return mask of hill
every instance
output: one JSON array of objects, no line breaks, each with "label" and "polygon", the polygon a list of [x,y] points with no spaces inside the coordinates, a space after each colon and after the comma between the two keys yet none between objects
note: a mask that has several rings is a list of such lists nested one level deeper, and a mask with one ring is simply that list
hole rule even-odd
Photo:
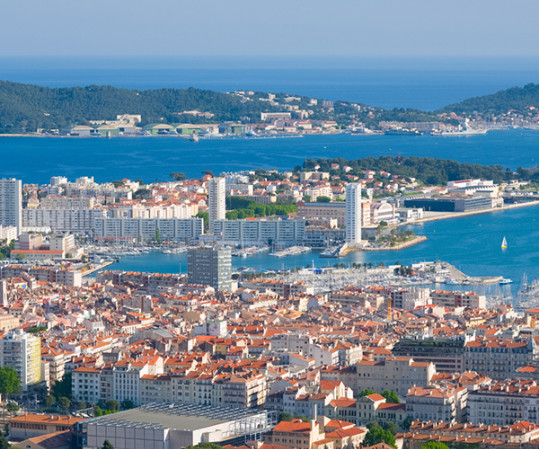
[{"label": "hill", "polygon": [[449,112],[455,112],[460,115],[470,116],[478,114],[485,116],[492,114],[497,115],[504,114],[511,110],[524,115],[530,113],[530,107],[539,108],[539,84],[529,84],[523,87],[515,87],[489,95],[471,98],[455,104],[449,105],[437,111],[438,113]]}]

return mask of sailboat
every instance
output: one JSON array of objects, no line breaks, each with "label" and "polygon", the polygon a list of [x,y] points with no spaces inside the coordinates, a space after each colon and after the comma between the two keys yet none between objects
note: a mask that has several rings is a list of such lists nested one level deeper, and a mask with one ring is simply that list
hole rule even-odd
[{"label": "sailboat", "polygon": [[507,247],[507,242],[505,236],[504,236],[501,246],[502,249],[506,249]]}]

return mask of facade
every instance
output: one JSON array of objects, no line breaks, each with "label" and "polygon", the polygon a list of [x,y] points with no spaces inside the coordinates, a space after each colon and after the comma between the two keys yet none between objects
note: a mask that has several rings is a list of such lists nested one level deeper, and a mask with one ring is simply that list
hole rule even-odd
[{"label": "facade", "polygon": [[101,449],[106,439],[116,448],[181,448],[196,445],[200,443],[217,443],[224,445],[230,442],[244,442],[248,440],[259,440],[262,434],[270,431],[274,424],[273,415],[265,411],[240,410],[221,407],[199,406],[189,406],[174,404],[164,404],[159,406],[154,404],[80,422],[76,426],[77,449]]},{"label": "facade", "polygon": [[21,233],[22,221],[22,183],[20,179],[0,179],[0,225],[5,226],[14,226],[17,230],[17,235]]},{"label": "facade", "polygon": [[231,252],[230,248],[206,247],[188,248],[188,283],[195,284],[209,285],[219,291],[230,291],[231,283]]},{"label": "facade", "polygon": [[450,212],[463,212],[475,210],[488,209],[493,207],[493,202],[491,198],[480,196],[471,196],[469,197],[445,198],[432,198],[410,199],[405,200],[404,204],[406,208],[421,208],[427,211]]},{"label": "facade", "polygon": [[302,245],[304,240],[306,223],[305,220],[297,220],[293,219],[287,220],[249,220],[242,219],[238,220],[218,220],[213,223],[213,234],[219,243],[227,245],[236,245],[241,244],[247,246],[264,246],[270,244],[274,244],[278,246],[287,246]]},{"label": "facade", "polygon": [[351,183],[346,186],[346,201],[345,205],[346,211],[346,243],[353,245],[359,244],[361,240],[361,212],[362,208],[361,201],[361,185],[356,183]]},{"label": "facade", "polygon": [[430,338],[420,339],[408,338],[404,338],[395,344],[392,350],[394,355],[411,357],[417,361],[431,362],[435,364],[437,372],[444,372],[453,373],[458,372],[462,373],[464,370],[464,346],[465,342],[464,338],[456,339]]},{"label": "facade", "polygon": [[26,414],[14,417],[9,419],[9,432],[10,438],[17,440],[22,440],[48,434],[70,430],[78,422],[82,421],[84,418],[56,415]]},{"label": "facade", "polygon": [[445,307],[463,307],[477,309],[481,308],[486,309],[486,299],[485,295],[480,295],[474,292],[454,291],[445,291],[437,290],[432,292],[430,296],[432,304],[434,304]]},{"label": "facade", "polygon": [[209,223],[209,230],[213,230],[214,222],[218,220],[225,220],[226,216],[226,182],[225,178],[211,178],[208,182],[208,201]]},{"label": "facade", "polygon": [[169,219],[149,218],[99,218],[95,220],[95,230],[94,235],[97,239],[112,240],[116,240],[129,239],[143,241],[156,240],[156,236],[162,241],[168,240],[171,241],[195,242],[203,233],[203,218],[197,218],[182,219],[174,218]]},{"label": "facade", "polygon": [[538,422],[539,414],[539,388],[535,382],[531,381],[504,381],[470,392],[468,399],[468,420],[473,423],[481,423],[489,425],[510,425],[518,421]]},{"label": "facade", "polygon": [[395,391],[400,397],[405,397],[409,389],[416,385],[421,386],[426,386],[431,384],[431,380],[435,372],[435,364],[428,362],[416,362],[412,358],[404,357],[387,358],[383,361],[362,361],[357,364],[357,372],[358,392],[365,389],[370,389],[374,391],[382,391],[386,390]]},{"label": "facade", "polygon": [[53,231],[68,232],[76,234],[89,234],[94,228],[96,219],[103,218],[106,216],[106,211],[98,209],[24,209],[22,213],[22,226],[26,228],[49,228]]},{"label": "facade", "polygon": [[539,358],[537,346],[533,338],[518,341],[514,340],[506,340],[495,338],[486,340],[477,339],[469,341],[465,344],[464,360],[464,367],[465,371],[474,371],[479,373],[483,373],[493,379],[498,380],[515,378],[517,369],[531,365],[535,365]]},{"label": "facade", "polygon": [[0,365],[4,367],[11,367],[16,371],[18,376],[21,381],[21,390],[26,391],[29,386],[37,384],[41,381],[41,342],[40,338],[24,333],[21,329],[16,329],[7,334],[6,337],[0,340]]},{"label": "facade", "polygon": [[467,387],[454,388],[449,386],[444,388],[428,387],[412,387],[406,396],[406,413],[413,419],[439,421],[453,424],[465,421],[468,392]]},{"label": "facade", "polygon": [[304,219],[311,225],[316,225],[326,227],[332,227],[333,222],[336,222],[336,227],[344,229],[346,222],[346,204],[342,202],[327,203],[311,202],[305,203],[298,203],[297,217]]}]

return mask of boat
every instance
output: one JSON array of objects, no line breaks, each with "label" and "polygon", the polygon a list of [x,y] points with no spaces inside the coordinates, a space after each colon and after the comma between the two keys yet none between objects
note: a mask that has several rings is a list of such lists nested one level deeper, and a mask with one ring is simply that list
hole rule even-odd
[{"label": "boat", "polygon": [[503,285],[508,284],[514,283],[513,282],[513,280],[511,279],[506,278],[502,278],[499,282],[499,284]]},{"label": "boat", "polygon": [[501,246],[502,249],[506,249],[507,247],[507,242],[505,236],[504,236]]},{"label": "boat", "polygon": [[433,135],[446,136],[462,136],[479,135],[483,135],[487,133],[489,131],[486,129],[472,129],[468,128],[468,129],[456,131],[443,131],[440,133],[433,134]]}]

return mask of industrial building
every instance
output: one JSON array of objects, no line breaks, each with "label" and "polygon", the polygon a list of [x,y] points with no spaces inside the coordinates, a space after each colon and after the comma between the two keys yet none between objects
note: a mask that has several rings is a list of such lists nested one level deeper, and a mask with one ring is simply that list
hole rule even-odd
[{"label": "industrial building", "polygon": [[201,443],[236,444],[242,444],[249,440],[260,440],[262,435],[270,431],[276,423],[274,412],[194,405],[150,404],[146,406],[79,422],[76,426],[77,445],[79,449],[101,449],[106,439],[116,448],[145,449],[151,448],[168,449],[183,448]]}]

